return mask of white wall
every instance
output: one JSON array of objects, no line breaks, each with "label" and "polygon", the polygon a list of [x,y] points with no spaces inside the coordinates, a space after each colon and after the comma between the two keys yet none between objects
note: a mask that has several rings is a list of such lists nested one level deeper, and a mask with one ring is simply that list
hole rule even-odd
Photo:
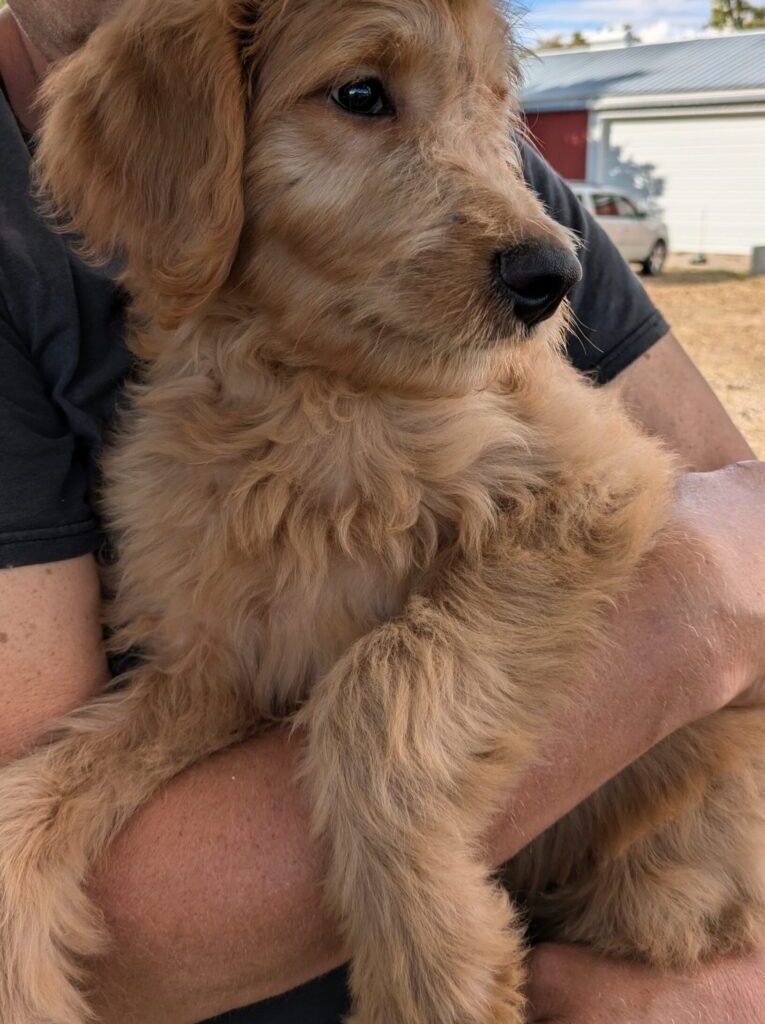
[{"label": "white wall", "polygon": [[588,178],[597,182],[627,188],[648,199],[662,210],[669,227],[672,248],[676,251],[719,253],[748,253],[754,245],[765,245],[765,110],[738,111],[734,109],[724,114],[701,110],[608,111],[591,113],[591,141],[588,151]]}]

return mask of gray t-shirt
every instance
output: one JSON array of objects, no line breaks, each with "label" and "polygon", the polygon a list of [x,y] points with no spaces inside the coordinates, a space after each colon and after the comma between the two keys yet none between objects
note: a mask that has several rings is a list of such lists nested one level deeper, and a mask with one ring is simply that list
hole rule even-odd
[{"label": "gray t-shirt", "polygon": [[[23,136],[5,98],[0,91],[0,568],[64,560],[100,550],[104,541],[94,504],[98,486],[98,458],[105,430],[111,422],[122,385],[132,369],[125,343],[125,298],[103,270],[88,268],[72,253],[65,238],[50,231],[37,212],[30,196],[28,141]],[[526,178],[554,216],[580,236],[584,278],[571,296],[577,328],[568,341],[570,358],[576,366],[602,383],[609,381],[666,334],[669,328],[636,278],[600,228],[533,149],[524,148]],[[220,1018],[219,1024],[339,1024],[347,1009],[344,971],[340,971],[285,996]]]}]

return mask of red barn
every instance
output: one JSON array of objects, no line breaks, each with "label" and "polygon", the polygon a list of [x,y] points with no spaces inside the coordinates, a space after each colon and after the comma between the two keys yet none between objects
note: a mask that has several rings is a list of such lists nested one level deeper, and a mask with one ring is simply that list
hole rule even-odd
[{"label": "red barn", "polygon": [[539,149],[551,165],[566,179],[584,181],[587,176],[587,151],[589,114],[587,110],[526,112],[526,123]]}]

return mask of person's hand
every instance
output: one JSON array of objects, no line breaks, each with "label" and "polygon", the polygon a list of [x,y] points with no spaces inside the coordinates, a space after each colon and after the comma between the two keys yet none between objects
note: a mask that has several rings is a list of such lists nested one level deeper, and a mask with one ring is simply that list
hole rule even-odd
[{"label": "person's hand", "polygon": [[643,966],[604,959],[583,948],[550,945],[541,947],[532,957],[530,967],[528,1024],[762,1024],[765,1004],[765,954],[734,960],[725,960],[705,967],[695,974],[684,976],[668,974]]},{"label": "person's hand", "polygon": [[749,705],[765,703],[765,463],[741,463],[715,473],[686,475],[678,480],[675,509],[675,526],[680,534],[686,534],[698,551],[698,555],[676,569],[685,576],[689,603],[685,610],[686,620],[696,630],[707,628],[712,659],[721,666],[719,702]]}]

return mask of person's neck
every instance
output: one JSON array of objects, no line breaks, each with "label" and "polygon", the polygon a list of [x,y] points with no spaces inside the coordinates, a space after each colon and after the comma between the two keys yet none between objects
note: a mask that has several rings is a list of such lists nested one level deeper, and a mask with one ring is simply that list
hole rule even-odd
[{"label": "person's neck", "polygon": [[34,105],[38,86],[48,66],[48,62],[25,35],[10,9],[4,8],[0,13],[0,75],[4,83],[12,107],[17,118],[28,131],[33,132],[37,123],[37,114]]}]

